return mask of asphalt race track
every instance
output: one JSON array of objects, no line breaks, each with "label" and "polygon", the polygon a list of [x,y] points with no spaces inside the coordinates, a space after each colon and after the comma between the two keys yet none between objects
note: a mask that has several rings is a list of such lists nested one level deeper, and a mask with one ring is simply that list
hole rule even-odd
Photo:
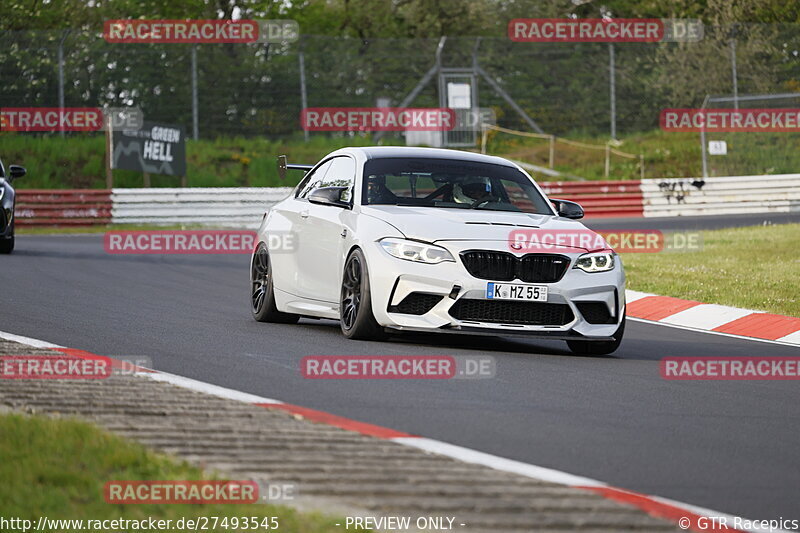
[{"label": "asphalt race track", "polygon": [[[112,356],[148,355],[159,370],[380,425],[599,480],[618,486],[754,519],[774,519],[796,513],[800,494],[797,473],[800,469],[800,394],[794,381],[666,381],[660,378],[658,360],[664,356],[799,356],[800,350],[785,345],[745,340],[634,321],[628,323],[625,342],[613,357],[593,358],[571,356],[562,342],[445,335],[406,336],[384,343],[348,341],[340,334],[337,322],[304,320],[298,325],[260,324],[251,319],[248,307],[248,256],[167,255],[111,256],[103,251],[102,235],[27,236],[18,236],[15,254],[0,258],[0,330]],[[496,359],[497,377],[483,380],[305,380],[299,373],[302,356],[337,354],[491,355]],[[653,227],[654,219],[588,221],[591,227],[683,229],[797,221],[800,214],[673,219]]]}]

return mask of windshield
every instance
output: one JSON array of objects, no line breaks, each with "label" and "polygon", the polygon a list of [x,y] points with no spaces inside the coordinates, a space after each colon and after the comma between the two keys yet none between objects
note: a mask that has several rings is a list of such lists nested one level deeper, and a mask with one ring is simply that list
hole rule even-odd
[{"label": "windshield", "polygon": [[552,215],[553,211],[548,202],[533,184],[529,177],[513,167],[495,164],[433,158],[382,158],[368,161],[365,166],[362,199],[362,205],[390,205],[472,209],[519,212]]}]

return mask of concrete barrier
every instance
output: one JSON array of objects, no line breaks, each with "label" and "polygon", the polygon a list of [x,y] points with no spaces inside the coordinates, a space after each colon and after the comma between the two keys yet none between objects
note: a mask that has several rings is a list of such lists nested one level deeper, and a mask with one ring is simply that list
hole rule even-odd
[{"label": "concrete barrier", "polygon": [[[95,190],[20,190],[17,197],[17,224],[21,226],[45,226],[108,224],[199,225],[256,228],[268,207],[288,196],[292,188],[163,188]],[[800,211],[800,174],[699,178],[655,179],[622,181],[562,182],[540,182],[541,186],[550,197],[576,201],[583,206],[588,217],[663,217]]]},{"label": "concrete barrier", "polygon": [[664,179],[651,179],[642,181],[642,189],[644,196],[644,217],[667,217],[772,212],[800,211],[800,174],[779,175],[696,178]]}]

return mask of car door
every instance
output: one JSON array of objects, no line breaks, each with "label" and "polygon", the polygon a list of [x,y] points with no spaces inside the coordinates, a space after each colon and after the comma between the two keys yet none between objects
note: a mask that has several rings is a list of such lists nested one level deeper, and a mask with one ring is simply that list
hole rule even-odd
[{"label": "car door", "polygon": [[277,205],[272,210],[270,228],[277,233],[287,231],[291,234],[292,247],[286,250],[280,249],[270,249],[270,259],[273,269],[274,280],[276,288],[296,295],[300,294],[301,271],[300,267],[301,261],[299,254],[301,237],[308,213],[309,204],[306,198],[309,192],[323,179],[331,164],[329,160],[319,165],[305,176],[298,186],[294,197]]},{"label": "car door", "polygon": [[[298,245],[301,274],[299,284],[302,297],[334,303],[339,299],[342,259],[348,222],[352,217],[352,210],[342,207],[309,203],[307,205],[307,214],[301,226]],[[340,186],[349,187],[348,198],[352,201],[356,170],[355,160],[348,156],[337,156],[331,160],[331,164],[323,179],[317,182],[313,188]]]}]

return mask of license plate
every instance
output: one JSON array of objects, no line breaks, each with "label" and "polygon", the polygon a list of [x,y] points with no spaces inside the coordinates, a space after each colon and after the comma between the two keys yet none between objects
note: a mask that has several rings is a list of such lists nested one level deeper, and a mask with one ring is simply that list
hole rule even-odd
[{"label": "license plate", "polygon": [[488,282],[486,294],[488,299],[518,300],[527,301],[539,301],[546,302],[548,297],[548,287],[539,285],[505,284]]}]

